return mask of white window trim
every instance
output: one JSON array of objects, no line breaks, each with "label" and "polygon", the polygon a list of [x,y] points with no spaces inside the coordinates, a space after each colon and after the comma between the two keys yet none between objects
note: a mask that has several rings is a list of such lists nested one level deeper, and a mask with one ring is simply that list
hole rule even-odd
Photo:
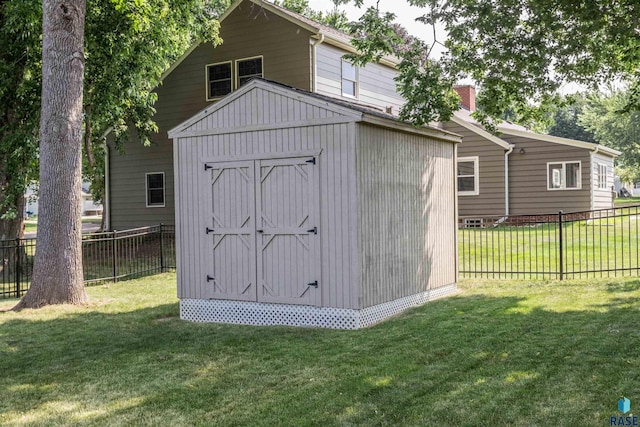
[{"label": "white window trim", "polygon": [[[359,67],[344,59],[341,59],[340,67],[341,73],[340,87],[341,95],[346,98],[359,99]],[[343,75],[342,64],[345,62],[354,67],[355,71],[355,80],[346,79]],[[355,95],[356,96],[344,93],[342,88],[344,80],[355,83],[355,89],[354,91]]]},{"label": "white window trim", "polygon": [[223,97],[210,97],[209,94],[210,87],[209,82],[209,76],[208,67],[218,65],[229,63],[230,65],[231,77],[230,75],[231,85],[231,89],[230,93],[234,91],[234,78],[233,61],[229,60],[230,61],[223,61],[215,63],[207,64],[205,66],[205,95],[206,101],[215,101],[220,99]]},{"label": "white window trim", "polygon": [[[608,185],[607,187],[608,179],[607,180],[608,172],[608,168],[606,164],[602,163],[596,163],[597,167],[597,173],[596,177],[597,181],[596,189],[600,191],[608,191]],[[600,182],[601,175],[602,175],[604,186],[601,186],[601,180]]]},{"label": "white window trim", "polygon": [[[166,187],[165,172],[151,172],[145,174],[145,199],[147,208],[161,208],[165,207],[166,199]],[[158,204],[149,205],[149,200],[148,175],[156,175],[161,174],[163,178],[163,188],[162,186],[163,194],[163,201],[162,205]]]},{"label": "white window trim", "polygon": [[[547,162],[545,171],[547,179],[547,191],[563,191],[582,190],[582,166],[581,161],[564,161],[562,162]],[[578,187],[566,188],[566,165],[574,163],[578,163],[579,168],[577,186]],[[551,183],[549,177],[549,165],[562,165],[561,187],[559,188],[552,188]]]},{"label": "white window trim", "polygon": [[260,58],[262,63],[261,78],[265,78],[265,63],[263,55],[258,55],[254,56],[236,59],[234,62],[235,70],[233,70],[232,74],[235,80],[232,84],[233,90],[237,90],[239,87],[239,78],[240,80],[238,62],[254,59]]},{"label": "white window trim", "polygon": [[[479,195],[479,156],[472,156],[468,157],[457,157],[457,163],[464,162],[474,162],[474,191],[458,191],[458,195],[462,196],[466,196]],[[458,179],[460,176],[457,172],[457,164],[456,165],[456,187],[458,184]],[[462,175],[466,177],[471,175]]]}]

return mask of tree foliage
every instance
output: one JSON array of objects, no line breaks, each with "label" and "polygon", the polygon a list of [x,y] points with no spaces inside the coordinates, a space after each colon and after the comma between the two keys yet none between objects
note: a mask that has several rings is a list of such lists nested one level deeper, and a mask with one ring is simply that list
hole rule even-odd
[{"label": "tree foliage", "polygon": [[635,171],[636,177],[640,178],[640,111],[626,111],[630,102],[629,98],[634,96],[633,91],[623,90],[613,90],[607,94],[597,93],[589,95],[582,113],[579,118],[579,124],[585,128],[593,134],[597,142],[616,149],[623,153],[616,161],[620,167]]},{"label": "tree foliage", "polygon": [[349,27],[349,21],[344,11],[339,10],[338,3],[334,2],[334,7],[332,10],[325,12],[317,11],[311,8],[308,0],[276,0],[273,2],[277,5],[309,18],[317,22],[325,24],[340,30],[347,30]]},{"label": "tree foliage", "polygon": [[23,196],[29,181],[37,178],[37,157],[41,80],[41,33],[42,10],[38,1],[23,1],[21,2],[0,2],[0,82],[0,239],[13,238],[21,235],[22,211]]},{"label": "tree foliage", "polygon": [[588,130],[581,122],[581,118],[587,105],[586,95],[580,93],[565,97],[566,105],[556,110],[553,116],[553,124],[548,128],[547,133],[551,135],[566,138],[595,143],[597,142],[595,136],[592,131]]},{"label": "tree foliage", "polygon": [[[133,2],[121,0],[87,0],[85,42],[84,131],[85,175],[92,182],[94,197],[102,200],[103,184],[104,135],[110,130],[116,141],[124,141],[130,128],[135,131],[143,142],[148,143],[150,134],[157,129],[153,121],[155,95],[152,90],[159,84],[163,71],[196,40],[218,43],[218,23],[214,18],[229,6],[231,0],[149,0]],[[42,12],[39,1],[0,2],[0,42],[3,48],[0,52],[0,210],[0,231],[9,221],[22,220],[20,200],[28,183],[37,178],[39,119],[41,80],[40,75],[41,57]]]},{"label": "tree foliage", "polygon": [[[448,34],[444,45],[448,50],[439,61],[442,72],[433,72],[422,81],[416,80],[416,84],[427,90],[430,84],[446,86],[451,82],[466,78],[472,78],[481,88],[477,101],[479,108],[479,118],[485,120],[489,117],[499,118],[506,109],[515,107],[518,115],[526,120],[535,120],[537,115],[546,114],[549,106],[559,101],[557,90],[568,82],[577,82],[593,88],[614,78],[631,81],[631,95],[625,108],[630,111],[640,107],[640,2],[634,0],[577,2],[572,0],[447,0],[407,0],[410,5],[424,7],[424,14],[416,18],[427,25],[443,25]],[[418,103],[425,117],[437,114],[446,118],[448,102]],[[365,57],[380,48],[379,40],[375,37],[369,40],[362,38],[362,47]],[[401,71],[407,80],[428,67],[414,61],[414,65]],[[364,23],[374,20],[381,25],[388,25],[385,15],[380,13],[376,17],[367,10],[360,21]],[[409,100],[421,97],[422,93],[418,90],[407,93]],[[447,92],[436,91],[430,95],[445,97]]]}]

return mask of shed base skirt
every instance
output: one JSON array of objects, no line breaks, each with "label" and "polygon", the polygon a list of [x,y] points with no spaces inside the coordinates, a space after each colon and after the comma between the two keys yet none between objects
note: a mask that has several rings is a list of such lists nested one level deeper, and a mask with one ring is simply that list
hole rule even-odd
[{"label": "shed base skirt", "polygon": [[448,295],[456,291],[456,283],[440,288],[423,292],[378,305],[365,308],[360,310],[285,304],[279,304],[224,300],[180,299],[180,319],[197,322],[212,322],[253,325],[281,325],[328,328],[333,329],[357,329],[367,327],[399,313],[407,309]]}]

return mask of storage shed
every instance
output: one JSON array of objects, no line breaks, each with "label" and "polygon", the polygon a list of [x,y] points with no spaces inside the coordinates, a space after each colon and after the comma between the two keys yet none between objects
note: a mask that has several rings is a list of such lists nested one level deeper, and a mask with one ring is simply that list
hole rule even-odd
[{"label": "storage shed", "polygon": [[291,325],[351,329],[366,327],[411,307],[448,294],[456,290],[457,272],[456,203],[456,135],[434,128],[415,128],[377,110],[262,80],[255,80],[168,132],[174,142],[177,266],[181,318],[187,320],[266,325]]}]

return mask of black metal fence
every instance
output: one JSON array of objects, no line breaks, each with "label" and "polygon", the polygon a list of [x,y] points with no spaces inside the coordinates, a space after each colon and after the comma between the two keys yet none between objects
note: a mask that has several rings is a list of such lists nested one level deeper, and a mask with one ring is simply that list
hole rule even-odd
[{"label": "black metal fence", "polygon": [[638,275],[640,271],[640,244],[638,224],[640,220],[640,206],[628,206],[601,210],[539,215],[525,215],[504,217],[460,218],[458,223],[459,255],[459,272],[461,278],[476,278],[565,279]]},{"label": "black metal fence", "polygon": [[[120,231],[88,234],[82,236],[84,279],[86,284],[130,278],[159,273],[175,268],[175,227],[160,225]],[[27,290],[30,284],[33,268],[33,258],[36,247],[36,238],[0,241],[0,298],[12,298],[21,297]]]}]

